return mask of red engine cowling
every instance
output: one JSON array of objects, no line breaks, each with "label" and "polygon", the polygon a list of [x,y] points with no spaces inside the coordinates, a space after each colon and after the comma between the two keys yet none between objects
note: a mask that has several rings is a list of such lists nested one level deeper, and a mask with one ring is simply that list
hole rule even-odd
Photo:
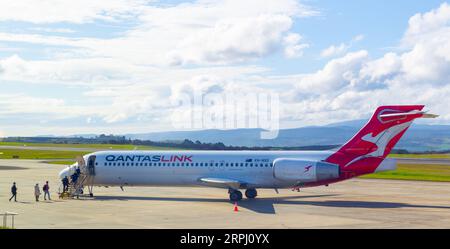
[{"label": "red engine cowling", "polygon": [[340,170],[338,165],[319,161],[311,161],[299,159],[287,158],[279,158],[274,161],[274,177],[280,180],[287,181],[308,182],[313,182],[325,180],[329,180],[339,178]]}]

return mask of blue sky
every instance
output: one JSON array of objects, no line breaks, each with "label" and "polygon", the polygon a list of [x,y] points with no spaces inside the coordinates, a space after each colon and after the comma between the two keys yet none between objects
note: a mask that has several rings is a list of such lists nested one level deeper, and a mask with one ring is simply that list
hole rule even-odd
[{"label": "blue sky", "polygon": [[352,119],[367,118],[375,107],[382,104],[426,104],[428,108],[443,115],[433,123],[448,124],[450,115],[445,101],[449,100],[450,86],[450,7],[445,1],[377,1],[373,0],[359,1],[282,0],[278,1],[191,1],[101,0],[93,2],[85,0],[75,2],[62,0],[56,4],[46,1],[20,0],[3,4],[0,13],[0,136],[52,134],[62,135],[82,133],[125,133],[172,130],[174,122],[184,122],[182,118],[175,120],[169,118],[177,108],[170,103],[182,94],[191,94],[195,91],[207,94],[211,89],[222,94],[271,92],[280,95],[280,126],[285,128],[321,124]]}]

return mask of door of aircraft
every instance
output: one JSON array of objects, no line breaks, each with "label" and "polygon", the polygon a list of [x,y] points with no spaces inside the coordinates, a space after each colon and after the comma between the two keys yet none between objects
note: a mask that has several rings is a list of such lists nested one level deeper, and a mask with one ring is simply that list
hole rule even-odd
[{"label": "door of aircraft", "polygon": [[95,176],[95,163],[96,157],[97,156],[93,155],[88,158],[88,174],[92,176]]}]

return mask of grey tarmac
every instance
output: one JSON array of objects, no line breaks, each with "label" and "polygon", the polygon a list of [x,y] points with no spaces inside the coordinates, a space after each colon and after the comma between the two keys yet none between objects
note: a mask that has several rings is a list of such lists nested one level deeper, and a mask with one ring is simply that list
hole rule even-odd
[{"label": "grey tarmac", "polygon": [[[0,160],[3,167],[0,171],[0,212],[8,211],[19,213],[16,219],[16,228],[237,228],[450,228],[450,183],[407,181],[355,179],[325,187],[304,189],[299,193],[281,189],[279,195],[273,190],[259,190],[259,196],[254,200],[244,200],[239,203],[239,212],[233,212],[233,204],[228,201],[227,191],[222,189],[206,188],[144,187],[125,187],[123,193],[118,187],[110,188],[98,187],[94,188],[95,197],[77,200],[59,200],[56,195],[59,185],[58,172],[65,166],[47,164],[33,160]],[[36,203],[33,199],[33,186],[37,183],[42,184],[49,179],[53,200]],[[9,189],[14,180],[18,185],[18,203],[9,202]],[[14,167],[21,167],[21,170],[13,170]]]}]

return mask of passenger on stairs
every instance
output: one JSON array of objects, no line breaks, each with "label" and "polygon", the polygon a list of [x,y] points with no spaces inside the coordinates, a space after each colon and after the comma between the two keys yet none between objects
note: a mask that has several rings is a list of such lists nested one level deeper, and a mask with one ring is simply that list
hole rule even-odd
[{"label": "passenger on stairs", "polygon": [[63,192],[67,192],[68,191],[69,181],[68,177],[66,175],[62,180],[63,188]]},{"label": "passenger on stairs", "polygon": [[76,184],[78,178],[78,174],[76,173],[74,173],[71,177],[72,182],[71,180],[72,184]]}]

